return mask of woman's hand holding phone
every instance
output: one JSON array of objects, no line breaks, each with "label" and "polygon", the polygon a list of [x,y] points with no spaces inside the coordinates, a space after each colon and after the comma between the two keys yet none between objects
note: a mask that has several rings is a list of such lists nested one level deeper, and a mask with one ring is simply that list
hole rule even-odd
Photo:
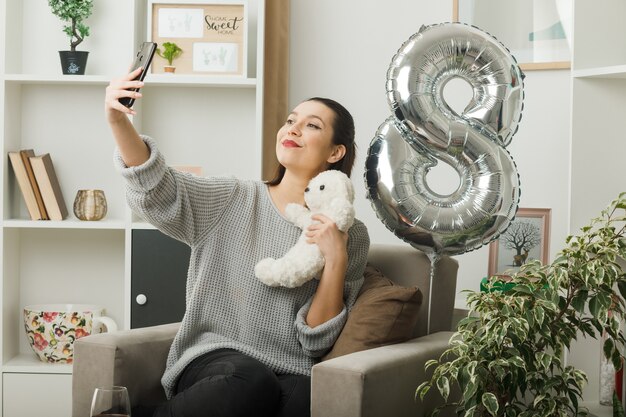
[{"label": "woman's hand holding phone", "polygon": [[123,98],[137,99],[141,98],[142,94],[134,89],[140,89],[145,83],[138,79],[143,69],[141,67],[136,69],[124,76],[118,79],[112,80],[106,89],[105,102],[105,111],[107,119],[110,123],[116,122],[126,115],[135,115],[136,113],[133,109],[125,106],[118,99]]},{"label": "woman's hand holding phone", "polygon": [[133,109],[123,105],[119,100],[122,98],[131,99],[137,99],[141,97],[141,93],[136,90],[143,86],[143,82],[137,79],[138,75],[141,74],[142,68],[138,68],[120,78],[112,80],[106,89],[105,100],[105,111],[107,120],[110,127],[123,160],[127,166],[136,166],[145,162],[149,157],[150,153],[148,148],[141,138],[130,120],[127,116],[137,114]]},{"label": "woman's hand holding phone", "polygon": [[137,114],[131,109],[136,99],[142,96],[139,90],[144,84],[143,81],[157,49],[157,44],[153,42],[143,42],[139,47],[136,53],[134,61],[128,74],[120,79],[112,81],[107,88],[105,103],[105,108],[107,119],[111,122],[118,121],[123,114],[128,114],[132,115]]}]

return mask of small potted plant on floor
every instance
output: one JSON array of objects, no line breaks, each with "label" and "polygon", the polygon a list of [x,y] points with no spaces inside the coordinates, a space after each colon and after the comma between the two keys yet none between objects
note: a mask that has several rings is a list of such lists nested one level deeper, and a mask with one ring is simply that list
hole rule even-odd
[{"label": "small potted plant on floor", "polygon": [[176,68],[173,64],[174,59],[178,58],[182,54],[183,50],[176,44],[172,42],[164,42],[163,45],[163,49],[159,48],[158,47],[156,51],[159,56],[167,60],[168,64],[167,66],[164,66],[164,71],[167,73],[174,73]]},{"label": "small potted plant on floor", "polygon": [[81,75],[85,73],[85,69],[89,51],[76,51],[76,47],[90,34],[89,27],[85,25],[84,21],[92,14],[93,0],[48,0],[52,13],[66,23],[63,27],[63,32],[69,36],[70,40],[70,51],[59,51],[63,74]]},{"label": "small potted plant on floor", "polygon": [[[603,339],[602,353],[617,370],[621,368],[626,340],[622,324],[626,314],[626,274],[618,262],[626,258],[626,193],[622,193],[615,201],[576,236],[568,236],[565,247],[550,265],[541,265],[537,260],[526,264],[512,277],[513,286],[505,291],[470,292],[467,300],[470,307],[469,316],[461,321],[448,349],[439,360],[428,361],[426,368],[435,367],[432,379],[417,387],[416,396],[422,397],[434,386],[460,416],[545,417],[586,415],[584,407],[578,407],[587,378],[584,372],[566,363],[563,354],[579,336]],[[452,391],[462,393],[455,398],[449,397]],[[617,401],[616,412],[621,408]]]}]

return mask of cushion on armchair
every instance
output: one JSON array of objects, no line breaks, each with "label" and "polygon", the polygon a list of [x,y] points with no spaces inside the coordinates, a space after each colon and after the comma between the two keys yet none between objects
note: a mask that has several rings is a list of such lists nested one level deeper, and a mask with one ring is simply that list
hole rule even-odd
[{"label": "cushion on armchair", "polygon": [[418,317],[419,308],[422,301],[422,294],[417,287],[403,287],[395,284],[383,275],[381,271],[368,263],[364,273],[364,282],[356,301],[350,312],[345,326],[330,352],[321,359],[326,360],[351,353],[377,347],[403,342],[410,339]]}]

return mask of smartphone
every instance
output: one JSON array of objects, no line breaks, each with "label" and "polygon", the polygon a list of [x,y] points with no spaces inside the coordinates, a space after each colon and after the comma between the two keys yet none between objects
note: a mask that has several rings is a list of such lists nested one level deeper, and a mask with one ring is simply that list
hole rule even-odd
[{"label": "smartphone", "polygon": [[[143,81],[154,56],[157,46],[157,44],[153,42],[143,42],[139,48],[132,66],[130,73],[140,67],[144,68],[135,80]],[[128,97],[123,97],[119,99],[120,103],[129,108],[133,106],[135,99]],[[140,88],[134,88],[130,90],[137,92]]]}]

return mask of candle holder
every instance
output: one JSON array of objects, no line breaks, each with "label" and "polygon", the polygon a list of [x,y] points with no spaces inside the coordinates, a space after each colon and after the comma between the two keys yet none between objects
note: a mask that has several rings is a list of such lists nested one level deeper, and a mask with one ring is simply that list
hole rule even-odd
[{"label": "candle holder", "polygon": [[73,207],[74,214],[81,220],[88,221],[96,221],[101,219],[107,214],[107,204],[105,195],[103,190],[79,190],[76,195]]}]

